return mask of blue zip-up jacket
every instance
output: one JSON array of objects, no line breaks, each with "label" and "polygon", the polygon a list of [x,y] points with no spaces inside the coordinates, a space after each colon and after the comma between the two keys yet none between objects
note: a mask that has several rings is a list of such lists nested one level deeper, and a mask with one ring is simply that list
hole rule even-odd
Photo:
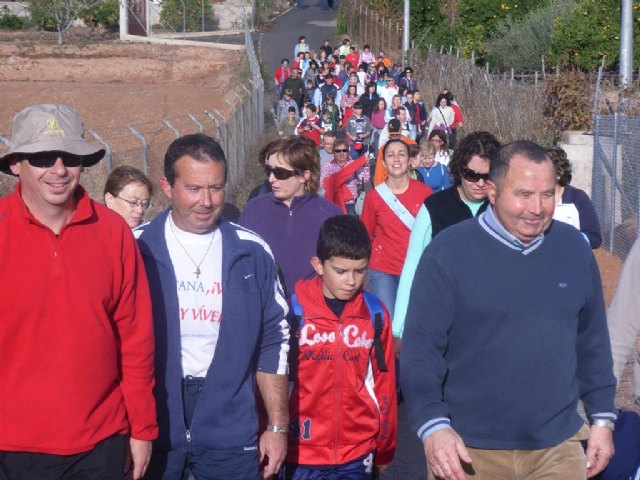
[{"label": "blue zip-up jacket", "polygon": [[150,285],[156,340],[156,355],[155,362],[156,384],[154,391],[157,404],[160,433],[155,445],[161,448],[196,450],[256,446],[258,433],[258,417],[256,408],[255,371],[287,375],[287,363],[289,330],[286,318],[288,310],[281,287],[277,279],[275,264],[268,246],[258,235],[222,218],[218,222],[222,238],[222,319],[216,350],[195,410],[190,430],[186,430],[182,394],[182,373],[179,310],[175,271],[171,262],[164,234],[169,208],[149,223],[136,228],[136,233]]}]

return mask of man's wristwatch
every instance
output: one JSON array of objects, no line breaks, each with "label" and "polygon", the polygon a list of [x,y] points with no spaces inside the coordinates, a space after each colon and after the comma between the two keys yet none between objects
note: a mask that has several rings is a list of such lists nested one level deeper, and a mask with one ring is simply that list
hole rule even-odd
[{"label": "man's wristwatch", "polygon": [[606,428],[612,431],[616,430],[615,429],[615,424],[612,420],[608,419],[596,419],[592,421],[592,426],[597,426]]},{"label": "man's wristwatch", "polygon": [[289,430],[287,426],[274,425],[268,424],[265,430],[271,432],[275,433],[288,434]]}]

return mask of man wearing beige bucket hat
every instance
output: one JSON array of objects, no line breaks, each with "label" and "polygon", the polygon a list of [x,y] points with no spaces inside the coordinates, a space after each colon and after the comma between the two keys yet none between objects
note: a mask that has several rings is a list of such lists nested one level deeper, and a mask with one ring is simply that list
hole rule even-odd
[{"label": "man wearing beige bucket hat", "polygon": [[[98,164],[105,151],[83,139],[83,124],[75,109],[59,103],[29,106],[14,116],[11,145],[0,159],[0,172],[20,177],[14,192],[0,200],[0,290],[3,296],[0,305],[0,386],[0,479],[122,478],[127,449],[133,461],[133,478],[141,478],[149,462],[152,442],[158,434],[153,393],[153,332],[148,285],[140,255],[130,229],[118,214],[91,200],[79,183],[82,168]],[[130,449],[125,447],[129,435]]]}]

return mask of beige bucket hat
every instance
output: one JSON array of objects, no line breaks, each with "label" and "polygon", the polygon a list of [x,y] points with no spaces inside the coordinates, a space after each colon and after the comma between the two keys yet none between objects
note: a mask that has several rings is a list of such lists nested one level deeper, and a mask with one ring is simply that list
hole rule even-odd
[{"label": "beige bucket hat", "polygon": [[12,126],[12,138],[9,148],[0,159],[0,171],[6,174],[13,175],[9,167],[12,159],[21,154],[31,154],[40,152],[59,151],[83,157],[83,167],[93,166],[101,160],[105,153],[104,149],[84,139],[84,129],[82,121],[77,111],[68,105],[57,104],[42,104],[29,106],[15,115]]}]

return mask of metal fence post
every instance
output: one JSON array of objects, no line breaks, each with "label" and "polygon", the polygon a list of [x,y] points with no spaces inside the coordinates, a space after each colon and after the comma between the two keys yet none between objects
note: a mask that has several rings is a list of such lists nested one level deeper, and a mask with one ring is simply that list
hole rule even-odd
[{"label": "metal fence post", "polygon": [[176,139],[180,137],[180,134],[177,128],[172,125],[168,120],[162,120],[162,123],[168,128],[174,132]]},{"label": "metal fence post", "polygon": [[216,117],[211,113],[205,110],[205,114],[207,114],[210,119],[214,122],[216,129],[216,139],[218,143],[222,146],[221,132],[221,128],[219,123]]},{"label": "metal fence post", "polygon": [[148,175],[148,147],[146,141],[142,135],[134,129],[131,125],[127,125],[127,127],[131,132],[135,136],[139,139],[142,145],[143,169],[145,175]]},{"label": "metal fence post", "polygon": [[[223,120],[223,124],[225,128],[225,134],[223,139],[221,135],[219,139],[218,140],[221,145],[222,145],[225,152],[228,152],[229,146],[229,131],[226,117],[218,110],[214,108],[213,111],[220,116]],[[220,133],[222,133],[222,131],[220,128]]]},{"label": "metal fence post", "polygon": [[618,131],[618,124],[619,120],[618,111],[614,115],[613,147],[612,158],[612,177],[611,200],[611,204],[610,219],[611,223],[610,227],[609,250],[612,251],[613,249],[615,230],[615,224],[616,186],[617,162]]},{"label": "metal fence post", "polygon": [[188,117],[198,126],[200,134],[204,132],[204,127],[191,113],[187,113]]},{"label": "metal fence post", "polygon": [[112,154],[111,149],[109,144],[92,129],[88,129],[87,132],[93,136],[98,142],[102,144],[105,150],[105,171],[107,175],[111,173],[112,169]]}]

